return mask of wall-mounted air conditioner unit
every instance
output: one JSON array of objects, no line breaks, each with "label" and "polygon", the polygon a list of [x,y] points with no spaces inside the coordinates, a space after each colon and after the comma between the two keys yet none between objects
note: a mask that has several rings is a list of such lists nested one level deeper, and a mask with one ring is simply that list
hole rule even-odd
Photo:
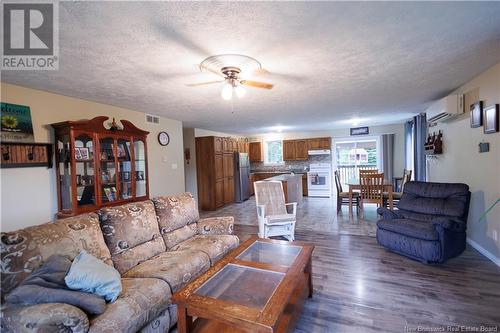
[{"label": "wall-mounted air conditioner unit", "polygon": [[426,111],[427,123],[434,124],[440,122],[447,121],[464,113],[464,98],[462,94],[458,94],[454,95],[450,95],[437,101],[430,106]]}]

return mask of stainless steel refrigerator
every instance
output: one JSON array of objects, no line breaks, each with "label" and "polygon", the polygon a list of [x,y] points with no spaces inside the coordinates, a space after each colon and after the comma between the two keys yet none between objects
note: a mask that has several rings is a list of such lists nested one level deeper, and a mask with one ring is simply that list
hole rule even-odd
[{"label": "stainless steel refrigerator", "polygon": [[235,184],[235,202],[242,202],[250,198],[250,194],[250,188],[249,190],[250,182],[250,166],[249,157],[247,153],[234,153],[234,166],[235,170],[234,174]]}]

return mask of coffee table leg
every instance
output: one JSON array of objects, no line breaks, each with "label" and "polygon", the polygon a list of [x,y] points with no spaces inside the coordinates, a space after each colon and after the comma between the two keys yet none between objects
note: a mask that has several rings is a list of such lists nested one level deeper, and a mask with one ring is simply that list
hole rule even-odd
[{"label": "coffee table leg", "polygon": [[191,331],[192,321],[192,317],[188,316],[186,307],[178,305],[177,306],[178,318],[177,323],[178,333],[187,333]]},{"label": "coffee table leg", "polygon": [[310,258],[305,270],[308,275],[308,279],[309,293],[308,297],[311,298],[312,298],[313,294],[312,274],[312,258]]}]

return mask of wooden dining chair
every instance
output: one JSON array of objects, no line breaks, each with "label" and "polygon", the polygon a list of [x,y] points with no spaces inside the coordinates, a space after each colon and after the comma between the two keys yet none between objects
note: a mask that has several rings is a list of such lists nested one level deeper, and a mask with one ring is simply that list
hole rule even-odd
[{"label": "wooden dining chair", "polygon": [[[334,171],[335,181],[337,192],[337,212],[341,212],[341,206],[344,205],[349,205],[349,192],[345,192],[343,191],[341,182],[340,177],[340,172],[341,171],[338,170]],[[352,195],[353,196],[353,200],[356,206],[356,210],[359,211],[359,203],[360,193],[358,192],[353,192]]]},{"label": "wooden dining chair", "polygon": [[[401,179],[400,191],[397,192],[393,192],[393,203],[398,203],[402,197],[403,191],[405,184],[411,181],[412,170],[406,170],[405,168],[403,175]],[[387,207],[388,197],[388,193],[384,191],[384,207]]]},{"label": "wooden dining chair", "polygon": [[359,172],[359,178],[360,178],[364,175],[371,174],[375,174],[379,173],[378,169],[360,169]]},{"label": "wooden dining chair", "polygon": [[375,203],[378,207],[382,207],[384,203],[383,201],[384,187],[384,173],[379,173],[373,174],[366,174],[360,177],[361,192],[360,190],[360,207],[364,216],[364,203]]}]

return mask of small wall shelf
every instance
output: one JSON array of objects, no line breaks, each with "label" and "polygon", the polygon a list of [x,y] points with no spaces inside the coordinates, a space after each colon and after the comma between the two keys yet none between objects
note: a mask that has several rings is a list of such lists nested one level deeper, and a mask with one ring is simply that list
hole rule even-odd
[{"label": "small wall shelf", "polygon": [[53,145],[49,143],[27,143],[1,142],[1,168],[10,168],[33,167],[43,167],[52,168],[52,157]]}]

